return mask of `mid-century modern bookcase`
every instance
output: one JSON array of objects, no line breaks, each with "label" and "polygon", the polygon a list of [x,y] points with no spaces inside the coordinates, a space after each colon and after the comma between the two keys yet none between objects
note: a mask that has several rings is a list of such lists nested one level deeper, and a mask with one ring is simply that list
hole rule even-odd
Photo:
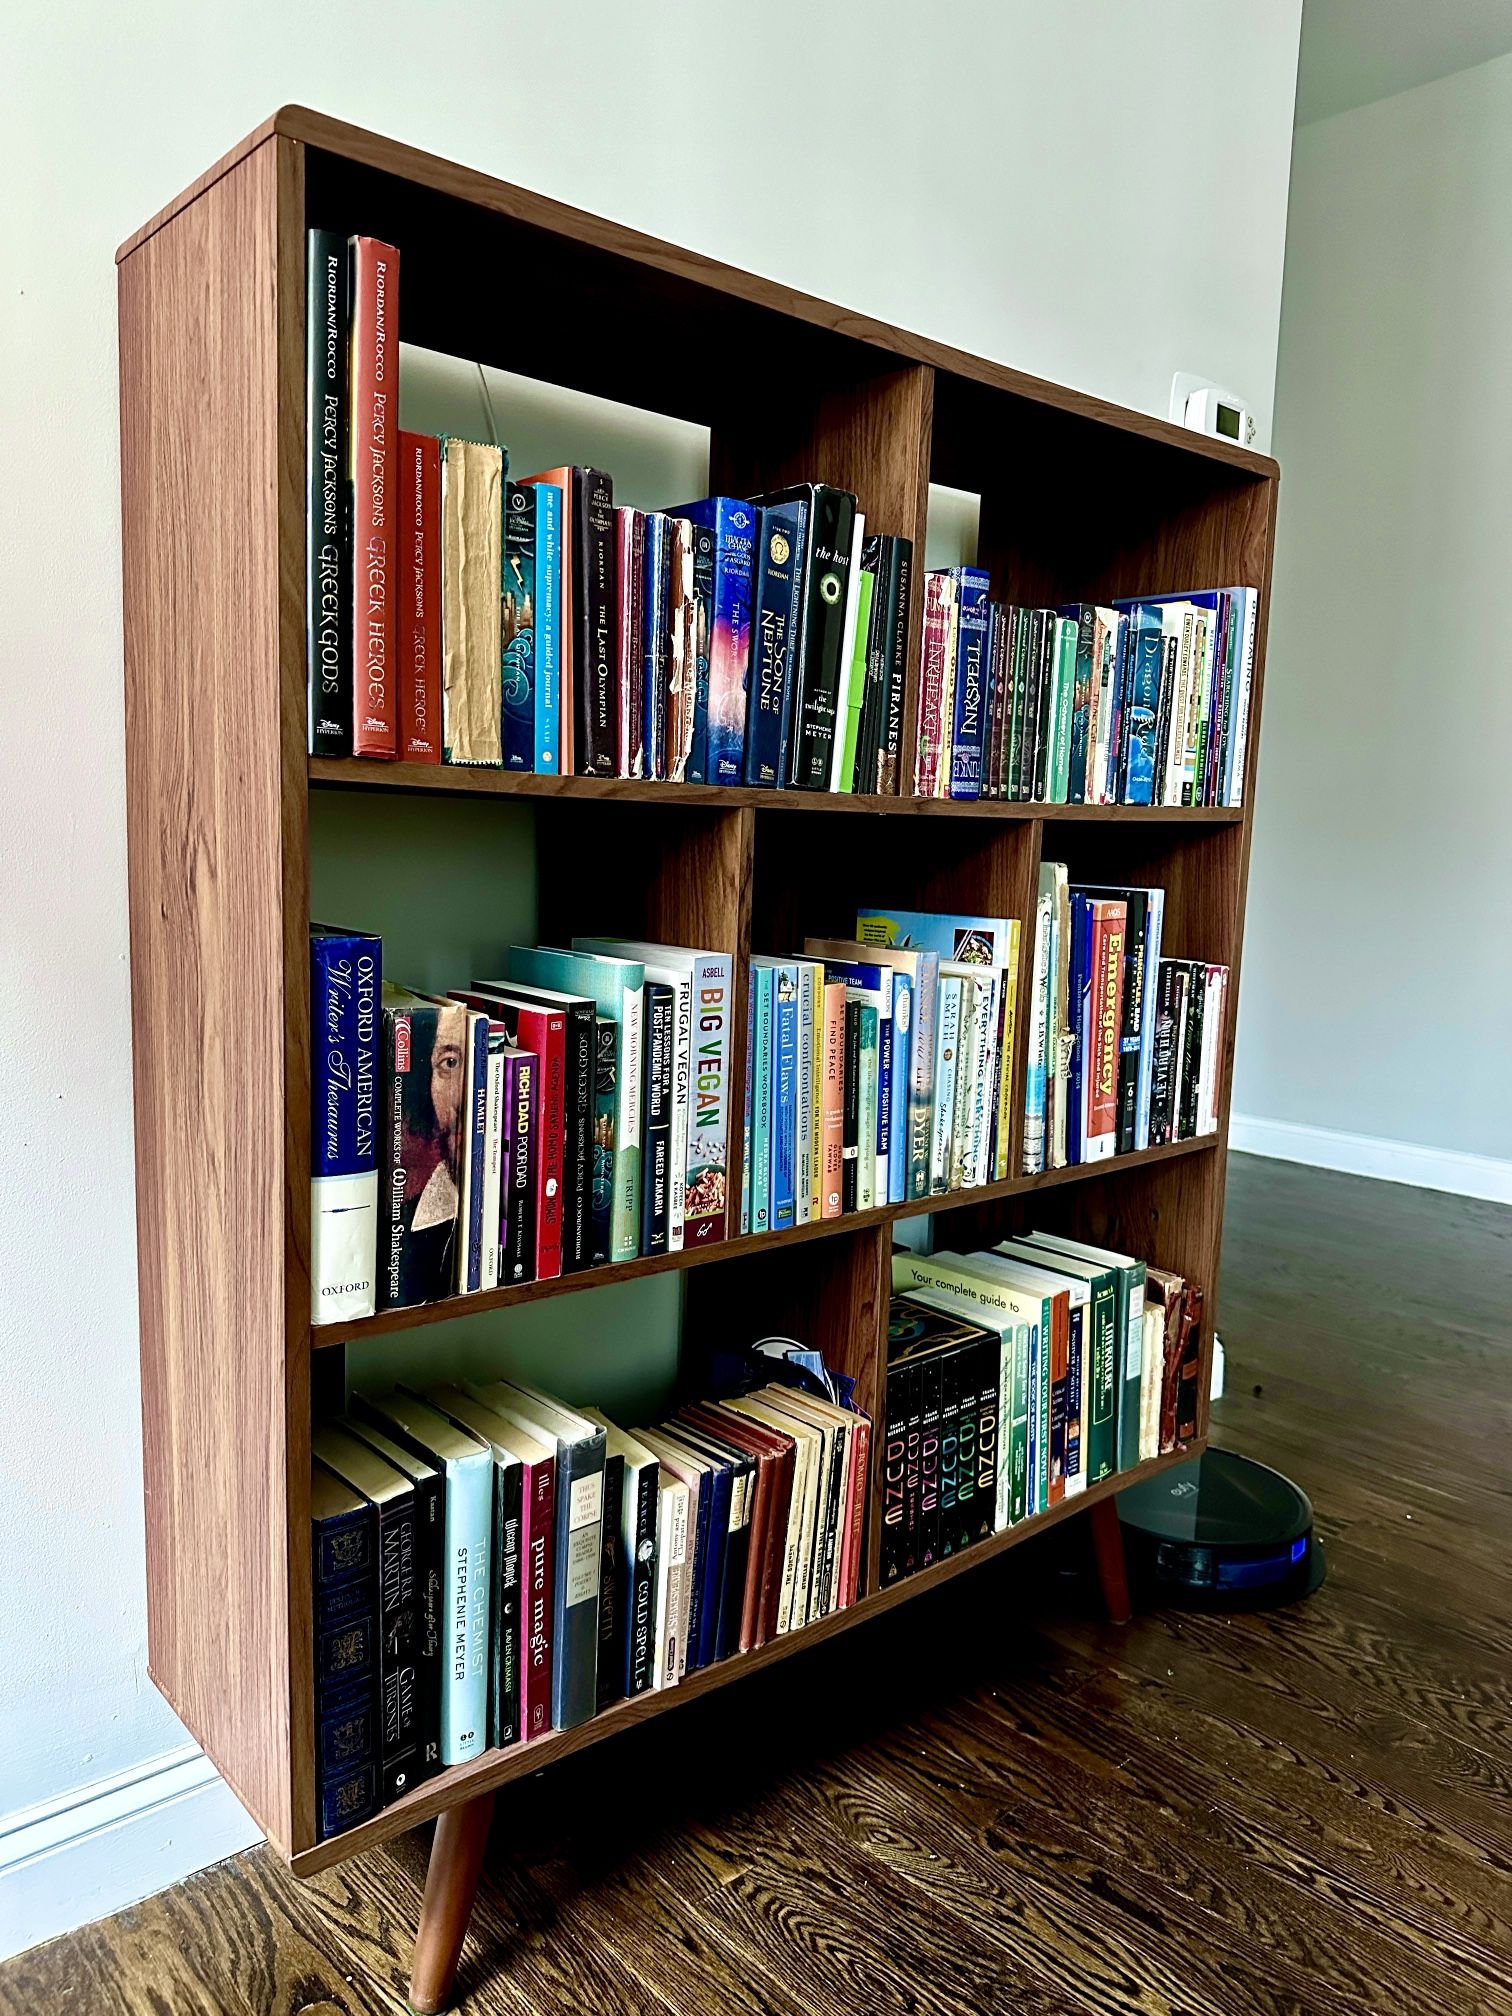
[{"label": "mid-century modern bookcase", "polygon": [[[860,1404],[874,1413],[881,1394],[893,1229],[902,1216],[940,1212],[942,1244],[980,1244],[1038,1222],[1146,1256],[1202,1283],[1215,1317],[1231,1073],[1278,474],[1273,461],[904,332],[306,110],[284,108],[125,243],[119,255],[127,789],[150,1667],[156,1682],[293,1869],[311,1873],[442,1812],[417,1962],[416,2003],[440,2006],[462,1938],[494,1788],[873,1616],[1086,1508],[1110,1582],[1117,1584],[1116,1478],[904,1583],[878,1590],[875,1517],[867,1589],[854,1608],[574,1729],[443,1772],[366,1824],[319,1844],[314,1829],[308,1477],[312,1401],[351,1340],[448,1322],[456,1301],[312,1331],[308,1283],[310,806],[317,792],[380,792],[421,848],[437,794],[507,795],[536,820],[541,942],[599,929],[731,950],[740,976],[733,1026],[744,1028],[744,955],[852,929],[858,899],[1019,917],[1030,937],[1041,856],[1068,861],[1074,877],[1165,886],[1165,951],[1229,962],[1233,978],[1218,1134],[1119,1159],[467,1298],[468,1311],[593,1291],[611,1281],[685,1268],[687,1335],[733,1321],[792,1330],[856,1377]],[[304,580],[305,226],[315,223],[374,234],[400,247],[405,341],[707,426],[710,488],[744,493],[810,477],[856,490],[872,527],[908,534],[922,563],[931,481],[981,495],[979,553],[999,598],[1035,603],[1228,583],[1263,591],[1243,809],[1137,809],[844,797],[309,759],[307,755]],[[1014,1074],[1022,1087],[1029,1015],[1019,1014]],[[901,774],[913,776],[911,694]],[[908,662],[918,662],[919,593]]]}]

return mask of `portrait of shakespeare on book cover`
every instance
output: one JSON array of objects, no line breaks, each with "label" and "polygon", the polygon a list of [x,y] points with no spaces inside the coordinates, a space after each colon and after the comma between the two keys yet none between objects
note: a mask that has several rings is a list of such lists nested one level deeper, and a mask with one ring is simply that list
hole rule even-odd
[{"label": "portrait of shakespeare on book cover", "polygon": [[401,1218],[406,1233],[403,1300],[432,1299],[448,1292],[455,1274],[466,1017],[460,1004],[439,1006],[409,1015],[412,1054],[403,1076],[402,1153],[406,1181]]}]

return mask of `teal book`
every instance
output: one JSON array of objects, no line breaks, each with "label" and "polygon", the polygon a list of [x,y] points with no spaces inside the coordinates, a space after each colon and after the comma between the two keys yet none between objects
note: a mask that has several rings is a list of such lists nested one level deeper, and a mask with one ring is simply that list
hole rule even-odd
[{"label": "teal book", "polygon": [[753,1063],[754,1073],[751,1097],[751,1194],[750,1227],[752,1234],[764,1233],[772,1227],[772,1144],[771,1113],[775,1011],[775,973],[773,967],[753,965],[750,974],[754,1013]]},{"label": "teal book", "polygon": [[[1027,1240],[1002,1242],[994,1250],[1085,1285],[1089,1300],[1083,1336],[1083,1351],[1090,1350],[1090,1369],[1087,1381],[1087,1414],[1082,1426],[1083,1470],[1088,1484],[1094,1484],[1120,1467],[1119,1407],[1122,1394],[1126,1338],[1118,1331],[1119,1271],[1107,1257],[1090,1260]],[[1137,1396],[1134,1432],[1137,1447]]]},{"label": "teal book", "polygon": [[1052,658],[1052,701],[1050,713],[1050,755],[1047,770],[1047,801],[1064,805],[1069,800],[1077,670],[1078,628],[1076,621],[1066,617],[1056,617]]},{"label": "teal book", "polygon": [[1026,1235],[1028,1243],[1103,1269],[1111,1268],[1115,1273],[1116,1292],[1114,1326],[1119,1345],[1117,1411],[1117,1468],[1129,1469],[1139,1462],[1141,1395],[1143,1379],[1143,1324],[1147,1268],[1144,1260],[1053,1234],[1034,1232]]},{"label": "teal book", "polygon": [[644,966],[640,961],[547,948],[511,947],[508,956],[509,976],[520,982],[552,988],[593,1001],[597,1020],[614,1028],[613,1038],[606,1036],[595,1085],[595,1190],[606,1180],[609,1190],[609,1260],[613,1262],[636,1258],[640,1250],[641,1114]]},{"label": "teal book", "polygon": [[440,1762],[445,1767],[472,1760],[488,1747],[491,1598],[490,1536],[493,1517],[493,1453],[484,1443],[416,1397],[396,1390],[375,1397],[353,1394],[351,1408],[414,1456],[440,1471],[444,1486],[443,1620],[440,1717]]}]

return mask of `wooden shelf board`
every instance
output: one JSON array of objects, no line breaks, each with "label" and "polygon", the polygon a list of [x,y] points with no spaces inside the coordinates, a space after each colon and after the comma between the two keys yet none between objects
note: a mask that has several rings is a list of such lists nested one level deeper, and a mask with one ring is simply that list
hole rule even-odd
[{"label": "wooden shelf board", "polygon": [[687,1702],[745,1678],[865,1622],[1002,1554],[1134,1483],[1196,1458],[1205,1445],[1200,1440],[1105,1479],[1083,1492],[913,1576],[859,1599],[855,1604],[743,1655],[738,1655],[695,1673],[674,1688],[648,1692],[608,1709],[584,1724],[505,1750],[492,1750],[470,1763],[445,1770],[372,1819],[332,1839],[293,1854],[288,1860],[295,1874],[305,1877],[360,1853],[433,1817],[447,1807],[531,1774]]},{"label": "wooden shelf board", "polygon": [[353,1321],[311,1327],[312,1349],[340,1345],[575,1292],[608,1286],[692,1267],[776,1251],[826,1237],[843,1236],[893,1222],[955,1208],[972,1207],[1082,1180],[1093,1179],[1215,1149],[1220,1137],[1215,1133],[1093,1163],[1081,1164],[996,1183],[769,1232],[591,1268],[573,1274],[401,1308]]},{"label": "wooden shelf board", "polygon": [[564,777],[460,766],[390,763],[363,758],[310,758],[308,767],[311,786],[468,796],[542,798],[716,809],[999,819],[1011,821],[1066,820],[1135,824],[1232,825],[1243,820],[1243,808],[1057,804],[993,800],[963,801],[893,796],[817,793],[581,776]]}]

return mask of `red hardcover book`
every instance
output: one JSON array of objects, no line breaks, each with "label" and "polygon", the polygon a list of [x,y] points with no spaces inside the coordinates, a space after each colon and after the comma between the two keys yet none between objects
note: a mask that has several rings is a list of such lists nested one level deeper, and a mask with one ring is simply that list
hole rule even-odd
[{"label": "red hardcover book", "polygon": [[395,665],[398,558],[397,492],[399,275],[397,250],[379,241],[358,236],[352,240],[351,401],[350,430],[354,583],[353,608],[353,751],[358,756],[394,759],[398,748]]},{"label": "red hardcover book", "polygon": [[536,1280],[554,1279],[562,1275],[563,1185],[566,1121],[566,1013],[513,997],[506,982],[490,982],[457,994],[457,999],[502,1021],[509,1041],[519,1049],[533,1052],[540,1061],[537,1106]]},{"label": "red hardcover book", "polygon": [[440,443],[435,437],[404,431],[399,432],[399,507],[400,545],[398,620],[398,680],[400,755],[407,762],[440,763],[441,757],[440,631]]},{"label": "red hardcover book", "polygon": [[522,1739],[528,1741],[552,1731],[552,1638],[556,1459],[554,1452],[526,1466],[522,1495],[521,1575],[524,1666],[522,1693]]},{"label": "red hardcover book", "polygon": [[848,1581],[841,1594],[841,1607],[849,1607],[860,1595],[866,1531],[866,1517],[871,1485],[870,1450],[871,1423],[868,1416],[857,1411],[853,1421],[853,1467],[850,1511],[851,1535]]},{"label": "red hardcover book", "polygon": [[1087,1122],[1083,1161],[1111,1158],[1117,1151],[1118,1086],[1128,905],[1120,900],[1097,899],[1092,902],[1091,983],[1089,1012],[1090,1078],[1087,1088]]},{"label": "red hardcover book", "polygon": [[770,1465],[770,1495],[767,1506],[752,1643],[758,1647],[776,1636],[786,1553],[797,1445],[793,1437],[721,1403],[703,1403],[701,1411],[719,1424],[717,1432],[759,1453]]},{"label": "red hardcover book", "polygon": [[[1061,1501],[1065,1494],[1067,1425],[1074,1409],[1079,1409],[1079,1399],[1073,1403],[1069,1388],[1070,1295],[1068,1290],[1053,1292],[1049,1356],[1051,1440],[1047,1470],[1047,1503],[1052,1505]],[[1084,1341],[1083,1350],[1091,1347]]]}]

